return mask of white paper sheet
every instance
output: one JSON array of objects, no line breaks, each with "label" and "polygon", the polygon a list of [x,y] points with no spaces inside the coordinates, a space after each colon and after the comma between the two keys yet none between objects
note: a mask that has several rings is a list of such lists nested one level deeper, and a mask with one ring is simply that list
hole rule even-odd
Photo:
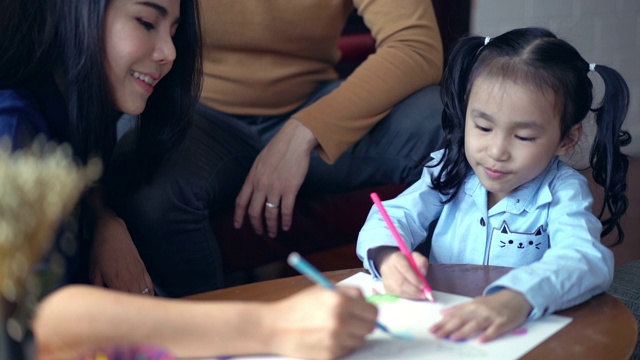
[{"label": "white paper sheet", "polygon": [[[370,334],[364,347],[344,358],[344,360],[360,360],[436,359],[440,360],[453,359],[516,359],[521,357],[572,321],[569,317],[553,315],[534,321],[530,321],[514,331],[490,342],[482,344],[474,340],[455,342],[436,338],[427,330],[441,318],[440,309],[472,299],[467,297],[434,291],[435,303],[402,299],[396,299],[389,302],[378,303],[379,313],[378,320],[394,332],[413,335],[414,340],[394,339],[378,329]],[[374,280],[367,273],[359,273],[340,282],[341,285],[351,285],[361,288],[366,297],[374,295],[373,288],[382,293],[382,283]],[[277,356],[253,356],[233,358],[245,360],[280,359],[291,359]]]}]

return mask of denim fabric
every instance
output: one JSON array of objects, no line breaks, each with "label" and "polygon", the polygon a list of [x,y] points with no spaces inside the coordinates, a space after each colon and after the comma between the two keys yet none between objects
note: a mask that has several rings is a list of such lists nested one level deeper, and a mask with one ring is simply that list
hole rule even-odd
[{"label": "denim fabric", "polygon": [[[219,288],[224,285],[219,248],[209,218],[210,212],[231,207],[257,155],[294,112],[275,116],[233,116],[199,104],[193,126],[184,145],[159,170],[152,182],[136,190],[134,194],[123,198],[117,209],[125,221],[143,260],[159,292],[172,297],[178,297]],[[442,109],[437,85],[419,91],[398,104],[394,110],[332,165],[326,164],[317,154],[313,154],[308,174],[301,192],[339,192],[387,183],[409,184],[419,179],[425,161],[443,137],[439,119]],[[131,142],[126,135],[118,145],[116,157],[120,173],[127,173],[127,159],[131,158]],[[322,84],[303,106],[308,106],[337,87],[338,81]]]},{"label": "denim fabric", "polygon": [[65,102],[52,77],[47,77],[40,82],[38,87],[0,89],[0,137],[8,136],[11,140],[13,150],[28,146],[36,135],[41,134],[50,140],[61,142],[68,141],[68,116]]},{"label": "denim fabric", "polygon": [[[12,150],[16,150],[29,147],[36,136],[43,136],[49,141],[57,143],[69,142],[69,117],[64,99],[54,80],[53,76],[45,76],[37,84],[19,88],[0,89],[0,139],[5,137],[11,140]],[[60,276],[48,277],[47,280],[55,280],[55,283],[47,284],[51,287],[57,287],[72,282],[86,282],[86,264],[83,257],[89,250],[89,244],[80,238],[81,234],[75,233],[71,235],[64,229],[66,222],[76,222],[71,218],[79,218],[79,212],[74,214],[63,222],[51,248],[36,267],[38,271],[46,272],[51,269],[50,257],[62,255],[66,265],[66,272]],[[76,237],[76,243],[71,251],[63,251],[61,244],[64,235]]]}]

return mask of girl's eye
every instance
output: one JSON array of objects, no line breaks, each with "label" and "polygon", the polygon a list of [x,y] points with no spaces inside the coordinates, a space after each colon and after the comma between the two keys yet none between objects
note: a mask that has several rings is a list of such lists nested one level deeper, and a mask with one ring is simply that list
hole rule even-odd
[{"label": "girl's eye", "polygon": [[536,140],[537,139],[533,137],[529,137],[517,136],[518,135],[514,136],[519,140],[521,141],[532,142]]},{"label": "girl's eye", "polygon": [[141,18],[136,18],[137,21],[147,30],[152,30],[156,27],[153,24]]}]

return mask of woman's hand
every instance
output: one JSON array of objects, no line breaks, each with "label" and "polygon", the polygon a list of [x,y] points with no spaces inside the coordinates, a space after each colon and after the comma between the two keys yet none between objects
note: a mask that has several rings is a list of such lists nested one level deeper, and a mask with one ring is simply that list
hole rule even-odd
[{"label": "woman's hand", "polygon": [[91,279],[93,284],[136,294],[154,295],[153,283],[134,244],[124,221],[113,213],[105,210],[99,213],[94,234],[94,243],[91,258]]},{"label": "woman's hand", "polygon": [[480,342],[486,342],[492,340],[524,323],[532,307],[524,296],[519,292],[507,289],[503,289],[491,295],[478,297],[472,301],[442,310],[444,318],[430,329],[433,334],[440,338],[447,338],[454,341],[465,340],[477,336]]},{"label": "woman's hand", "polygon": [[[390,294],[402,297],[414,299],[425,299],[425,295],[422,291],[425,285],[421,278],[415,273],[405,256],[398,250],[391,253],[381,260],[379,270],[386,292]],[[428,264],[427,258],[418,252],[413,252],[412,255],[422,274],[426,276]]]},{"label": "woman's hand", "polygon": [[365,336],[374,330],[377,314],[377,307],[365,301],[359,289],[350,287],[338,287],[338,291],[332,291],[315,285],[292,296],[278,302],[270,309],[267,321],[275,326],[269,327],[271,334],[268,342],[272,347],[270,352],[287,356],[314,359],[334,359],[345,355],[362,346],[365,340]]},{"label": "woman's hand", "polygon": [[[317,144],[315,137],[308,128],[295,119],[289,119],[256,158],[240,192],[236,199],[234,218],[234,227],[241,228],[244,218],[247,213],[252,226],[257,234],[262,234],[264,221],[266,221],[268,235],[273,238],[277,236],[279,217],[282,222],[282,228],[285,232],[290,229],[292,222],[293,210],[297,194],[308,172],[311,151]],[[267,203],[272,204],[267,208]]]}]

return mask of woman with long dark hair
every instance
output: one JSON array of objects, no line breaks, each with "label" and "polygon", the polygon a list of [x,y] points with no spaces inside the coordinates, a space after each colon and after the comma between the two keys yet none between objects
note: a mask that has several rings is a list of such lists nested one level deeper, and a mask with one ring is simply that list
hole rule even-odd
[{"label": "woman with long dark hair", "polygon": [[[193,0],[51,0],[39,6],[20,0],[9,6],[10,13],[3,16],[0,34],[14,34],[2,39],[0,61],[0,136],[9,136],[15,150],[28,146],[37,135],[43,134],[49,141],[70,143],[74,155],[83,162],[97,156],[103,160],[107,177],[111,176],[110,163],[116,140],[116,123],[122,114],[139,115],[140,121],[134,133],[136,174],[126,174],[125,182],[150,176],[161,160],[183,141],[200,88],[201,70],[199,15],[198,2]],[[112,347],[146,344],[165,348],[175,356],[190,357],[273,353],[296,357],[335,358],[352,350],[364,343],[364,336],[374,329],[376,308],[367,303],[359,292],[347,289],[334,292],[316,287],[279,302],[269,304],[221,302],[193,303],[134,295],[83,285],[68,285],[51,293],[39,305],[33,324],[39,358],[78,358],[81,354]],[[87,207],[95,214],[97,234],[108,237],[115,231],[127,232],[123,222],[102,204],[99,188],[85,196]],[[147,276],[132,292],[152,295],[152,285]],[[131,255],[130,249],[122,249],[122,254]]]}]

